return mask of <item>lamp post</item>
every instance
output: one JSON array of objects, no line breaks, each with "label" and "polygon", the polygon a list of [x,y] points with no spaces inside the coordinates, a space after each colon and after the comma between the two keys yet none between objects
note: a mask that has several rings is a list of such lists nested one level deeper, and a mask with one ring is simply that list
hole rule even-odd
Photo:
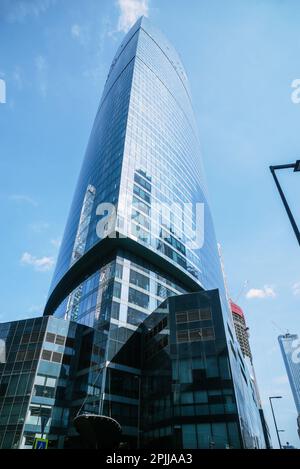
[{"label": "lamp post", "polygon": [[300,172],[300,160],[298,160],[294,163],[274,166],[270,166],[270,170],[273,177],[279,193],[283,203],[291,224],[299,245],[300,245],[300,234],[299,229],[296,223],[289,206],[278,179],[275,173],[276,170],[285,169],[293,169],[295,173],[296,172]]},{"label": "lamp post", "polygon": [[271,408],[274,421],[277,437],[278,438],[279,448],[282,449],[282,447],[279,435],[279,431],[283,431],[278,429],[276,421],[274,412],[272,403],[272,399],[280,399],[283,397],[281,396],[270,396],[269,399]]}]

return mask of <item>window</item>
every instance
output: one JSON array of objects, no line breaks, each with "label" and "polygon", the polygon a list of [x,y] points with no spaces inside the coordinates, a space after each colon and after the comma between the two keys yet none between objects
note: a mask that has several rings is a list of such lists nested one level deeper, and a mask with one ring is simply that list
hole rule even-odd
[{"label": "window", "polygon": [[30,446],[32,447],[34,443],[35,435],[36,434],[28,434],[24,435],[25,437],[25,444],[26,446]]},{"label": "window", "polygon": [[[150,222],[148,218],[144,215],[139,212],[135,211],[137,210],[132,210],[132,220],[133,220],[139,225],[141,225],[147,229],[150,230]],[[136,228],[137,232],[139,228],[137,226]]]},{"label": "window", "polygon": [[30,414],[33,416],[39,416],[46,417],[50,417],[51,413],[51,407],[41,406],[30,406]]},{"label": "window", "polygon": [[179,323],[186,322],[203,321],[210,320],[212,319],[211,312],[209,308],[205,308],[201,309],[197,309],[186,311],[181,311],[177,313],[176,314],[176,322]]},{"label": "window", "polygon": [[24,361],[25,357],[25,351],[23,350],[19,351],[18,351],[16,355],[15,361]]},{"label": "window", "polygon": [[135,172],[134,178],[135,182],[136,182],[144,188],[150,192],[151,192],[151,184],[148,182],[146,180],[136,173]]},{"label": "window", "polygon": [[188,340],[188,331],[178,331],[177,334],[177,341],[180,342],[187,342]]},{"label": "window", "polygon": [[190,330],[189,333],[189,337],[190,341],[197,341],[201,340],[201,330]]},{"label": "window", "polygon": [[200,320],[200,312],[197,310],[192,310],[194,311],[189,311],[188,314],[188,320],[189,322],[198,321]]},{"label": "window", "polygon": [[113,292],[113,296],[117,298],[120,298],[121,296],[121,283],[117,282],[114,282]]},{"label": "window", "polygon": [[116,269],[115,274],[116,278],[122,279],[123,271],[123,265],[118,263],[116,263]]},{"label": "window", "polygon": [[48,398],[53,398],[55,394],[55,388],[44,386],[35,385],[34,388],[34,392],[35,396],[38,396]]},{"label": "window", "polygon": [[208,308],[204,308],[200,310],[200,319],[204,321],[205,320],[212,320],[212,314],[210,309]]},{"label": "window", "polygon": [[149,291],[149,286],[150,282],[149,278],[133,270],[131,270],[130,273],[130,283],[131,283],[145,290]]},{"label": "window", "polygon": [[21,344],[28,343],[30,339],[30,335],[29,333],[27,334],[23,334],[23,336],[21,338],[21,342],[20,342]]},{"label": "window", "polygon": [[119,318],[120,304],[116,302],[113,301],[111,307],[111,318],[116,319],[118,320]]},{"label": "window", "polygon": [[135,197],[133,197],[133,207],[135,207],[140,211],[144,212],[145,214],[150,215],[150,207],[148,206],[144,203]]},{"label": "window", "polygon": [[48,350],[43,350],[41,359],[42,358],[44,360],[60,363],[62,362],[63,354],[56,352],[52,352]]},{"label": "window", "polygon": [[207,393],[206,391],[196,391],[194,394],[195,402],[198,403],[202,403],[200,404],[206,403],[208,402],[208,398]]},{"label": "window", "polygon": [[185,342],[192,341],[190,342],[200,341],[204,341],[213,340],[215,337],[214,332],[214,328],[212,327],[206,327],[208,328],[194,329],[190,329],[181,331],[177,331],[177,341],[180,342]]},{"label": "window", "polygon": [[27,350],[25,357],[25,361],[28,361],[33,360],[34,356],[34,350]]},{"label": "window", "polygon": [[65,339],[67,339],[63,336],[59,335],[57,335],[55,341],[55,343],[59,345],[64,345],[65,343]]},{"label": "window", "polygon": [[202,328],[201,330],[202,336],[202,340],[213,340],[215,338],[214,329],[213,327],[208,327],[206,328]]},{"label": "window", "polygon": [[30,341],[30,342],[35,343],[37,343],[39,340],[39,334],[38,332],[34,332],[31,334]]},{"label": "window", "polygon": [[157,296],[159,296],[163,298],[165,298],[176,295],[176,293],[175,293],[159,283],[157,283],[157,293],[156,291]]},{"label": "window", "polygon": [[42,357],[40,357],[44,360],[46,360],[50,361],[51,359],[51,352],[47,350],[43,350],[42,355]]},{"label": "window", "polygon": [[195,449],[197,448],[197,444],[196,427],[195,425],[182,425],[182,429],[183,447],[185,449]]},{"label": "window", "polygon": [[212,437],[214,445],[214,448],[219,449],[226,448],[226,446],[229,443],[228,438],[226,424],[224,423],[212,423]]},{"label": "window", "polygon": [[128,301],[133,304],[137,305],[144,308],[148,308],[149,306],[149,296],[132,288],[129,288],[129,294]]},{"label": "window", "polygon": [[48,332],[46,335],[46,341],[49,342],[54,343],[55,341],[55,334],[51,333]]},{"label": "window", "polygon": [[54,362],[61,363],[62,359],[62,354],[57,352],[53,352],[52,357],[52,361]]},{"label": "window", "polygon": [[35,379],[35,384],[42,385],[44,385],[46,380],[46,377],[42,375],[37,375]]},{"label": "window", "polygon": [[138,326],[140,324],[146,319],[147,315],[147,314],[144,313],[133,308],[128,307],[127,320],[128,323],[134,325]]},{"label": "window", "polygon": [[185,392],[181,394],[181,403],[184,404],[193,404],[194,400],[193,399],[193,393],[191,392]]},{"label": "window", "polygon": [[197,429],[198,447],[201,449],[207,449],[212,448],[211,427],[211,425],[206,423],[202,423],[204,424],[197,424]]},{"label": "window", "polygon": [[176,316],[176,322],[179,323],[183,323],[187,322],[187,313],[177,313]]},{"label": "window", "polygon": [[142,189],[136,185],[134,185],[134,189],[133,191],[135,195],[137,195],[148,203],[150,204],[151,202],[151,197],[148,192],[146,192]]}]

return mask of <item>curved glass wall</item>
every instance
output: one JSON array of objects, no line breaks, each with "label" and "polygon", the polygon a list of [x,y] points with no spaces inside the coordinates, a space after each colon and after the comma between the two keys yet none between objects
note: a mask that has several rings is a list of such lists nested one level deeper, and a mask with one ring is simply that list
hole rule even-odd
[{"label": "curved glass wall", "polygon": [[[212,221],[207,200],[197,133],[186,74],[176,51],[164,37],[146,18],[141,18],[127,35],[117,52],[110,70],[92,131],[68,220],[52,284],[51,292],[76,260],[76,245],[81,247],[80,257],[102,240],[96,228],[103,215],[96,210],[100,203],[114,204],[117,216],[111,228],[143,245],[146,249],[154,251],[170,263],[180,268],[205,289],[216,288],[223,290],[223,281]],[[82,219],[87,203],[87,194],[91,194],[88,200],[89,215]]]}]

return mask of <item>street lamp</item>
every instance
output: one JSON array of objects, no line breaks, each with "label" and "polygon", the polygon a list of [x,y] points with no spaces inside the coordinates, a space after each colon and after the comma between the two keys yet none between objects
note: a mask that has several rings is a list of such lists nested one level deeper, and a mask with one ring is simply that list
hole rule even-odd
[{"label": "street lamp", "polygon": [[278,179],[275,173],[276,170],[285,169],[294,169],[294,172],[300,172],[300,160],[298,160],[294,163],[274,166],[270,166],[270,170],[274,179],[276,185],[281,198],[285,208],[291,224],[299,245],[300,245],[300,234],[299,229],[296,223],[289,206]]},{"label": "street lamp", "polygon": [[282,449],[282,447],[279,435],[279,431],[281,431],[282,432],[284,430],[278,430],[277,424],[276,421],[274,412],[272,403],[272,399],[280,399],[283,397],[281,396],[272,396],[270,397],[269,398],[270,404],[274,421],[277,437],[278,438],[279,448]]}]

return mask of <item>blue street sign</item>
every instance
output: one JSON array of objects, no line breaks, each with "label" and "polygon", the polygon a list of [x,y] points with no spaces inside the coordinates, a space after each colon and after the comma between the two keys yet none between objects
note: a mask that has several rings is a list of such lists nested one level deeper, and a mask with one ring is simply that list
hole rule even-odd
[{"label": "blue street sign", "polygon": [[34,442],[33,449],[47,449],[48,445],[48,439],[36,438]]}]

